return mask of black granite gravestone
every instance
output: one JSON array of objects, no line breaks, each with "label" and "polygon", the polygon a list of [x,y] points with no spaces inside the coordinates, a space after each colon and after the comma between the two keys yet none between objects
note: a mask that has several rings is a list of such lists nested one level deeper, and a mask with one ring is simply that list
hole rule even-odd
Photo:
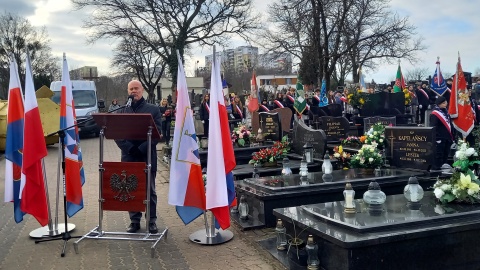
[{"label": "black granite gravestone", "polygon": [[428,170],[434,162],[436,149],[436,140],[435,127],[386,127],[385,132],[385,136],[387,140],[386,145],[387,155],[391,161],[390,165],[400,168],[411,168]]},{"label": "black granite gravestone", "polygon": [[361,116],[367,116],[365,117],[382,115],[386,116],[401,115],[405,113],[405,97],[403,92],[397,93],[393,93],[379,92],[381,93],[369,94],[367,95],[365,104],[362,107]]},{"label": "black granite gravestone", "polygon": [[341,139],[346,138],[346,134],[347,134],[350,128],[350,125],[348,119],[344,117],[343,117],[322,116],[322,123],[321,128],[325,133],[328,141],[338,141]]},{"label": "black granite gravestone", "polygon": [[262,129],[262,132],[266,141],[278,141],[282,139],[283,133],[281,126],[280,118],[278,113],[274,113],[260,112],[259,115],[260,128]]},{"label": "black granite gravestone", "polygon": [[308,142],[313,145],[314,151],[314,156],[318,158],[323,158],[326,149],[327,139],[324,130],[316,130],[309,127],[302,121],[295,118],[294,123],[293,130],[292,151],[299,155],[303,155],[303,146]]},{"label": "black granite gravestone", "polygon": [[376,116],[372,117],[364,118],[364,131],[365,133],[369,131],[369,130],[374,124],[379,123],[380,123],[386,126],[396,126],[396,117],[385,117]]}]

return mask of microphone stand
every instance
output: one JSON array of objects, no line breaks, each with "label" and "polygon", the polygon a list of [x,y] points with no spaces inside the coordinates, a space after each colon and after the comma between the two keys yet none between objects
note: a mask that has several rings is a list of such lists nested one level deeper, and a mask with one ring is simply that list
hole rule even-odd
[{"label": "microphone stand", "polygon": [[[80,238],[83,236],[73,236],[69,233],[68,228],[67,202],[66,191],[66,187],[65,176],[66,172],[65,163],[65,143],[66,131],[77,126],[77,125],[88,121],[94,118],[91,115],[90,117],[78,122],[75,124],[65,128],[59,130],[54,132],[47,135],[47,137],[52,136],[58,134],[60,138],[61,150],[61,166],[62,170],[63,190],[64,219],[65,231],[59,235],[48,239],[36,240],[35,243],[36,244],[43,242],[46,242],[59,240],[63,240],[63,246],[61,254],[61,257],[65,257],[65,253],[66,245],[69,240],[73,238]],[[110,113],[127,107],[131,104],[127,104],[115,109],[107,112]]]}]

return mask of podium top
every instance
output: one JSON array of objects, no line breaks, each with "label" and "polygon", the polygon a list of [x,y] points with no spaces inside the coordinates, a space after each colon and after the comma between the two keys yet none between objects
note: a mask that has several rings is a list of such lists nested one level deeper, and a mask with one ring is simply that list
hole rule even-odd
[{"label": "podium top", "polygon": [[157,129],[155,123],[151,114],[145,113],[121,113],[117,114],[101,113],[91,114],[96,123],[100,128],[104,128],[104,132],[105,138],[119,140],[117,139],[136,140],[147,140],[148,134],[149,126],[153,126],[152,133],[152,139],[160,139],[160,134]]}]

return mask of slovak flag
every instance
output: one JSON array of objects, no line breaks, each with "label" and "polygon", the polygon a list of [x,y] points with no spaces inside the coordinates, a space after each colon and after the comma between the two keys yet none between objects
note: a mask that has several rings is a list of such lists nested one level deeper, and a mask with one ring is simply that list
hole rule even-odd
[{"label": "slovak flag", "polygon": [[258,110],[259,108],[259,104],[258,89],[257,85],[255,72],[253,72],[251,82],[251,89],[250,98],[248,106],[248,110],[251,112],[254,112]]},{"label": "slovak flag", "polygon": [[206,205],[205,191],[202,174],[199,156],[199,152],[193,117],[193,112],[190,106],[188,91],[184,68],[180,57],[177,50],[178,60],[177,91],[178,94],[177,99],[175,127],[172,148],[172,156],[170,172],[170,179],[168,203],[176,206],[176,210],[185,225],[194,220],[204,212]]},{"label": "slovak flag", "polygon": [[439,58],[437,58],[436,67],[435,74],[434,72],[433,78],[430,85],[431,88],[437,95],[442,96],[447,90],[448,92],[448,86],[447,86],[440,69],[440,63]]},{"label": "slovak flag", "polygon": [[36,218],[39,223],[43,226],[48,225],[48,212],[43,169],[42,166],[42,159],[48,154],[41,120],[35,93],[31,68],[30,58],[27,51],[26,67],[25,90],[25,107],[24,122],[25,126],[24,133],[24,146],[22,168],[22,172],[25,176],[25,185],[22,193],[21,208],[23,212],[30,214]]},{"label": "slovak flag", "polygon": [[452,123],[456,130],[457,130],[462,134],[464,139],[471,132],[474,127],[474,116],[471,105],[466,82],[462,68],[459,54],[458,59],[456,74],[454,75],[450,98],[449,113],[452,119]]},{"label": "slovak flag", "polygon": [[82,187],[85,182],[84,170],[83,169],[81,151],[78,130],[76,123],[75,107],[74,104],[72,90],[72,84],[70,80],[68,65],[65,54],[64,53],[63,60],[61,96],[60,117],[60,129],[64,129],[72,127],[65,131],[65,136],[64,140],[65,148],[65,184],[67,203],[67,213],[69,217],[71,217],[83,208]]},{"label": "slovak flag", "polygon": [[207,171],[206,202],[206,208],[211,210],[219,225],[223,229],[227,229],[230,225],[229,207],[236,205],[234,184],[232,171],[236,165],[233,147],[230,137],[230,131],[227,113],[222,92],[222,83],[220,75],[220,59],[216,59],[212,64],[210,100],[210,110],[208,150]]},{"label": "slovak flag", "polygon": [[4,202],[14,202],[14,218],[16,223],[22,222],[24,214],[20,208],[21,203],[20,198],[21,190],[24,185],[24,176],[21,172],[22,163],[24,118],[24,102],[18,72],[18,67],[13,56],[10,60],[10,73],[8,99],[7,118],[6,143],[5,154],[6,161],[5,178],[5,195]]}]

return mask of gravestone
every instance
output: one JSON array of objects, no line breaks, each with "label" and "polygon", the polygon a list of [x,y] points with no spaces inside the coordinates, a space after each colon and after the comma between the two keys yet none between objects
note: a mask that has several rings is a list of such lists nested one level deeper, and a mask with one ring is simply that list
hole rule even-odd
[{"label": "gravestone", "polygon": [[[292,111],[288,108],[279,108],[272,110],[268,113],[278,113],[279,115],[280,120],[282,129],[284,134],[286,134],[290,132],[290,123],[292,116]],[[260,129],[260,125],[259,112],[257,111],[252,114],[252,130],[254,134],[257,134],[258,130],[259,127]]]},{"label": "gravestone", "polygon": [[367,94],[365,103],[362,107],[361,112],[361,116],[367,117],[374,116],[382,115],[387,116],[401,115],[405,114],[405,98],[403,92],[395,93],[378,92],[380,93]]},{"label": "gravestone", "polygon": [[321,129],[325,132],[327,140],[330,141],[338,141],[341,139],[346,138],[346,134],[347,134],[350,128],[350,125],[348,119],[344,117],[323,116],[322,119]]},{"label": "gravestone", "polygon": [[316,130],[309,127],[302,121],[295,118],[293,128],[292,151],[299,155],[303,155],[303,146],[308,142],[313,146],[314,152],[314,156],[317,158],[323,158],[326,150],[327,140],[324,130]]},{"label": "gravestone", "polygon": [[385,126],[396,126],[396,117],[385,117],[376,116],[372,117],[364,118],[364,133],[367,133],[374,124],[379,123],[380,123]]},{"label": "gravestone", "polygon": [[260,128],[262,129],[262,132],[266,141],[280,141],[283,135],[283,131],[281,127],[282,125],[280,121],[279,114],[278,112],[273,113],[265,112],[260,112],[259,115]]},{"label": "gravestone", "polygon": [[385,131],[387,156],[391,161],[390,165],[400,168],[410,168],[428,170],[434,164],[436,149],[436,142],[435,127],[386,127]]}]

